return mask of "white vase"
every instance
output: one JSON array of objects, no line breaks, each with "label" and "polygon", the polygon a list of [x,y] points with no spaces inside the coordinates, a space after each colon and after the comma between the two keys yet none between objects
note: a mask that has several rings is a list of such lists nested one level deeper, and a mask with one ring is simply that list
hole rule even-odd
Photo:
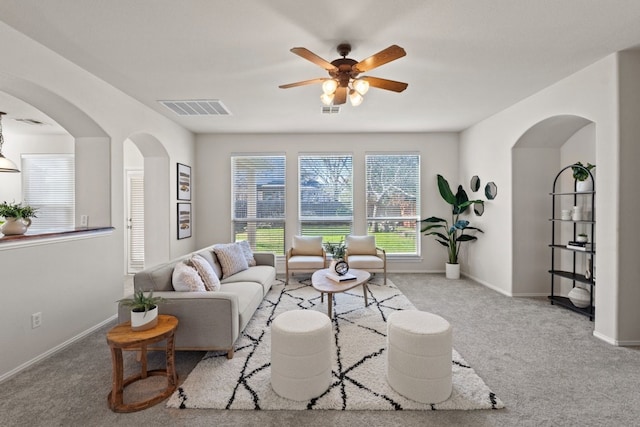
[{"label": "white vase", "polygon": [[588,192],[593,191],[593,182],[591,179],[587,179],[583,181],[576,181],[576,192]]},{"label": "white vase", "polygon": [[582,287],[576,286],[569,292],[568,296],[571,301],[576,307],[580,308],[584,308],[589,307],[590,303],[590,292]]},{"label": "white vase", "polygon": [[31,224],[31,219],[27,218],[21,218],[7,217],[5,223],[0,227],[0,231],[5,235],[21,235],[25,233]]},{"label": "white vase", "polygon": [[133,331],[142,331],[153,328],[157,325],[158,308],[156,305],[154,308],[149,310],[145,313],[144,311],[140,312],[131,311],[131,326]]},{"label": "white vase", "polygon": [[446,263],[446,278],[449,279],[459,279],[460,277],[460,264],[456,264]]}]

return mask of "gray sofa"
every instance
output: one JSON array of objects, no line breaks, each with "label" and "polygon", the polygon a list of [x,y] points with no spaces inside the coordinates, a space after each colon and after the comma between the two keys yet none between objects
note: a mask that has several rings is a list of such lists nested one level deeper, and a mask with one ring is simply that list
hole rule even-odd
[{"label": "gray sofa", "polygon": [[[173,260],[143,270],[134,275],[134,290],[154,291],[153,295],[165,298],[167,303],[159,303],[159,313],[174,315],[180,320],[175,336],[175,350],[227,350],[227,358],[233,358],[233,345],[275,281],[276,271],[276,259],[273,253],[253,253],[257,265],[220,280],[221,284],[221,291],[209,292],[175,292],[172,285],[173,268],[177,263],[188,259],[194,254],[199,254],[211,263],[220,278],[222,271],[211,246]],[[130,321],[130,308],[124,306],[120,303],[118,309],[118,322]]]}]

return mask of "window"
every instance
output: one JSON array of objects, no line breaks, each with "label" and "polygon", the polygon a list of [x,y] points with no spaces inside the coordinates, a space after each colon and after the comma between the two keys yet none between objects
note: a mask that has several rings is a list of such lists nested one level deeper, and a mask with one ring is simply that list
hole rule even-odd
[{"label": "window", "polygon": [[285,155],[256,155],[254,156],[232,156],[232,214],[234,241],[248,240],[253,251],[264,251],[273,252],[280,255],[284,255],[285,195]]},{"label": "window", "polygon": [[416,154],[378,154],[366,156],[366,206],[368,230],[368,234],[376,236],[376,244],[384,249],[388,254],[411,255],[418,255],[419,232],[420,180],[420,156]]},{"label": "window", "polygon": [[22,194],[24,202],[38,209],[36,213],[37,218],[32,222],[31,231],[48,231],[58,229],[73,229],[75,225],[75,162],[73,154],[23,154],[21,159],[22,177]]},{"label": "window", "polygon": [[299,210],[300,232],[303,235],[323,236],[324,241],[339,241],[351,232],[353,220],[352,155],[300,155],[299,160]]}]

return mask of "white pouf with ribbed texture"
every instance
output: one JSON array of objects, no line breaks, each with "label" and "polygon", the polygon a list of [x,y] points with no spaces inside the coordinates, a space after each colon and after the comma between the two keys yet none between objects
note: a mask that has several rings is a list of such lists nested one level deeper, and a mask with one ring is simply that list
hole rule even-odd
[{"label": "white pouf with ribbed texture", "polygon": [[312,399],[324,393],[330,385],[331,377],[332,343],[332,328],[330,319],[324,314],[313,310],[293,310],[282,313],[275,318],[271,326],[271,386],[278,395],[292,400],[301,401]]},{"label": "white pouf with ribbed texture", "polygon": [[438,403],[446,400],[450,397],[452,390],[452,328],[448,321],[435,314],[414,310],[405,310],[392,313],[387,319],[387,381],[394,390],[406,397],[421,403]]}]

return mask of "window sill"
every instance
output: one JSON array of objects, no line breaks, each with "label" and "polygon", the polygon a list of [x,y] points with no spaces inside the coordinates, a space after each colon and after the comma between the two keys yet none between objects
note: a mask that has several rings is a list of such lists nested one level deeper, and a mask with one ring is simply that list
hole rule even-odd
[{"label": "window sill", "polygon": [[77,240],[98,237],[105,235],[110,235],[116,229],[113,227],[84,227],[66,230],[58,230],[34,232],[27,231],[24,235],[18,235],[4,236],[0,237],[0,250],[10,249],[16,247],[20,247],[49,244],[61,241]]}]

